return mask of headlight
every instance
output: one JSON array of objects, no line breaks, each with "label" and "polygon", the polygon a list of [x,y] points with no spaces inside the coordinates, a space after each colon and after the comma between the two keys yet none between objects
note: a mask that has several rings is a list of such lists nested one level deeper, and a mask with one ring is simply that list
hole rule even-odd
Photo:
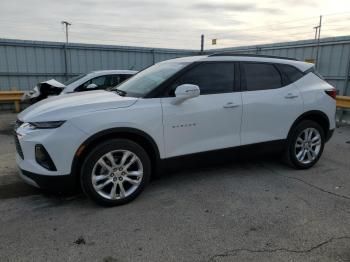
[{"label": "headlight", "polygon": [[30,122],[24,123],[20,126],[23,128],[34,129],[50,129],[57,128],[61,126],[66,122],[64,121],[48,121],[46,122]]}]

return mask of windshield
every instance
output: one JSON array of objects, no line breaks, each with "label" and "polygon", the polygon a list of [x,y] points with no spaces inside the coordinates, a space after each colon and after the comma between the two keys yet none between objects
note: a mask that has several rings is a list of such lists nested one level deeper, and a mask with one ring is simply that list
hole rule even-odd
[{"label": "windshield", "polygon": [[171,62],[163,62],[154,65],[138,73],[128,80],[122,83],[116,87],[111,90],[120,91],[125,94],[123,95],[129,96],[142,97],[144,96],[161,84],[170,77],[185,67],[189,63]]},{"label": "windshield", "polygon": [[83,74],[76,76],[70,79],[65,82],[64,83],[65,87],[66,86],[82,78],[86,76],[88,74]]}]

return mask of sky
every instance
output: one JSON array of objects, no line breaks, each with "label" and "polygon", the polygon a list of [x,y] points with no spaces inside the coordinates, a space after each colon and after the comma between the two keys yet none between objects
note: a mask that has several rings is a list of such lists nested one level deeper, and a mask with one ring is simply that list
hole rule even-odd
[{"label": "sky", "polygon": [[[313,27],[319,23],[319,16],[323,14],[323,20],[321,33],[322,37],[345,35],[350,35],[350,0],[285,0],[281,1],[273,0],[229,0],[217,0],[213,1],[203,0],[86,0],[0,0],[0,7],[1,12],[0,21],[0,38],[6,38],[51,41],[65,41],[64,28],[60,21],[65,20],[72,24],[69,29],[69,42],[85,43],[173,48],[200,49],[200,35],[205,34],[205,49],[250,45],[278,42],[310,39],[314,38],[315,31]],[[211,40],[217,38],[217,45],[212,45]]]}]

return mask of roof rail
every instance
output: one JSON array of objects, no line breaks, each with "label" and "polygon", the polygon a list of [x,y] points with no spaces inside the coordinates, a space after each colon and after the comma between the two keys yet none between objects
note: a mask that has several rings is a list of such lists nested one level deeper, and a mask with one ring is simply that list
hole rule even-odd
[{"label": "roof rail", "polygon": [[288,60],[299,61],[296,59],[287,57],[273,56],[269,55],[251,54],[243,54],[235,53],[228,51],[224,52],[220,52],[207,55],[210,57],[215,56],[234,56],[251,57],[255,57],[270,58],[283,59]]}]

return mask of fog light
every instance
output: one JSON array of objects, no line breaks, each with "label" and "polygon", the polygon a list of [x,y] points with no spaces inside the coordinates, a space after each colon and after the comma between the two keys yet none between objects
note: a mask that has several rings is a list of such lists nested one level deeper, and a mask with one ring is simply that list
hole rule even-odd
[{"label": "fog light", "polygon": [[53,171],[57,171],[57,170],[53,162],[45,148],[41,145],[36,145],[35,148],[35,157],[38,164],[47,169]]}]

